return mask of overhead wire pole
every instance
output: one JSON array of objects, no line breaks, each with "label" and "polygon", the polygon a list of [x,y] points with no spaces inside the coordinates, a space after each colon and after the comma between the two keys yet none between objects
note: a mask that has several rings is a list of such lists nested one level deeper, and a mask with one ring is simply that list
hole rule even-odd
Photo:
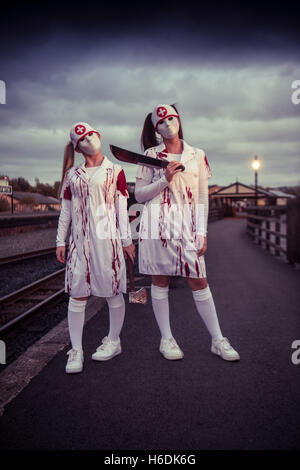
[{"label": "overhead wire pole", "polygon": [[[259,215],[258,214],[257,208],[258,196],[258,171],[260,167],[260,162],[258,159],[257,155],[256,154],[252,163],[252,168],[254,169],[255,185],[255,208],[256,208],[254,212],[255,216]],[[258,228],[260,225],[259,220],[256,218],[255,219],[255,225],[256,223]],[[259,230],[258,233],[259,235]]]},{"label": "overhead wire pole", "polygon": [[255,204],[257,207],[257,186],[258,174],[257,170],[255,170]]},{"label": "overhead wire pole", "polygon": [[258,171],[260,167],[260,162],[258,159],[257,155],[256,154],[252,163],[252,168],[254,169],[255,185],[255,206],[257,206],[258,196]]}]

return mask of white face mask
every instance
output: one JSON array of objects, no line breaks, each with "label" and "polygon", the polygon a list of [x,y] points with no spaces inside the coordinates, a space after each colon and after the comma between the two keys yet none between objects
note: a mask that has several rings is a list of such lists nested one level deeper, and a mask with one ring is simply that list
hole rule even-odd
[{"label": "white face mask", "polygon": [[85,154],[89,155],[93,155],[97,154],[100,150],[101,146],[101,143],[98,135],[94,132],[86,135],[80,142],[78,146],[81,151]]},{"label": "white face mask", "polygon": [[157,132],[167,139],[173,138],[174,136],[178,134],[179,130],[179,122],[177,118],[178,117],[171,116],[166,118],[157,125]]}]

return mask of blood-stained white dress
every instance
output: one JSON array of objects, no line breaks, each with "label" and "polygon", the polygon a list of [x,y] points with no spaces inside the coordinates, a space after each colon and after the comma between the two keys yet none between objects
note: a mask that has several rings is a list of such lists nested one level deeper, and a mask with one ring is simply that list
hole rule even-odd
[{"label": "blood-stained white dress", "polygon": [[121,292],[126,293],[126,266],[122,246],[127,246],[132,243],[131,234],[127,211],[127,200],[129,196],[124,171],[120,165],[112,163],[105,155],[101,165],[89,176],[84,164],[71,168],[66,174],[61,192],[62,206],[58,223],[56,246],[64,246],[69,224],[71,223],[65,281],[65,291],[74,298],[93,295],[101,297],[109,297],[117,295]]},{"label": "blood-stained white dress", "polygon": [[[183,140],[183,150],[180,161],[185,167],[185,171],[176,173],[169,183],[164,176],[166,169],[152,168],[139,164],[136,176],[137,180],[135,192],[137,201],[145,203],[140,222],[139,237],[139,271],[144,274],[177,276],[197,278],[206,278],[206,272],[204,255],[198,257],[197,252],[197,235],[206,236],[207,230],[208,202],[208,179],[212,174],[204,151],[190,146]],[[174,155],[166,153],[165,144],[161,143],[160,145],[147,149],[144,154],[153,158],[160,158],[168,161],[177,160]],[[144,195],[148,191],[151,196],[150,200],[146,195],[139,197],[139,184],[145,188]]]}]

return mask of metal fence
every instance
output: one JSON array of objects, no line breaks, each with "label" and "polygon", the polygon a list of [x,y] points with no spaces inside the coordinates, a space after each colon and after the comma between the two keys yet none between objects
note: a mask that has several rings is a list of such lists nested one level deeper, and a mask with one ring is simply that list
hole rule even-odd
[{"label": "metal fence", "polygon": [[247,207],[247,232],[253,241],[267,250],[274,255],[290,263],[300,263],[300,241],[299,237],[300,205],[300,197],[288,202],[286,206],[255,206]]}]

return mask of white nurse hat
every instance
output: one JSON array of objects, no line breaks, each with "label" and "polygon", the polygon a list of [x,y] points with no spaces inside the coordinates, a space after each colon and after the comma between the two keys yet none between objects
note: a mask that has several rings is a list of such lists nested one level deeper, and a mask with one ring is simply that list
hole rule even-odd
[{"label": "white nurse hat", "polygon": [[151,120],[156,131],[157,129],[157,125],[163,120],[168,117],[172,116],[179,117],[178,113],[176,111],[171,105],[165,104],[159,104],[161,105],[157,105],[152,113]]},{"label": "white nurse hat", "polygon": [[78,147],[78,145],[83,138],[88,134],[92,132],[96,133],[99,137],[100,138],[101,137],[98,131],[97,131],[91,127],[88,123],[83,122],[79,122],[75,124],[74,124],[70,132],[70,137],[75,151],[79,152]]}]

